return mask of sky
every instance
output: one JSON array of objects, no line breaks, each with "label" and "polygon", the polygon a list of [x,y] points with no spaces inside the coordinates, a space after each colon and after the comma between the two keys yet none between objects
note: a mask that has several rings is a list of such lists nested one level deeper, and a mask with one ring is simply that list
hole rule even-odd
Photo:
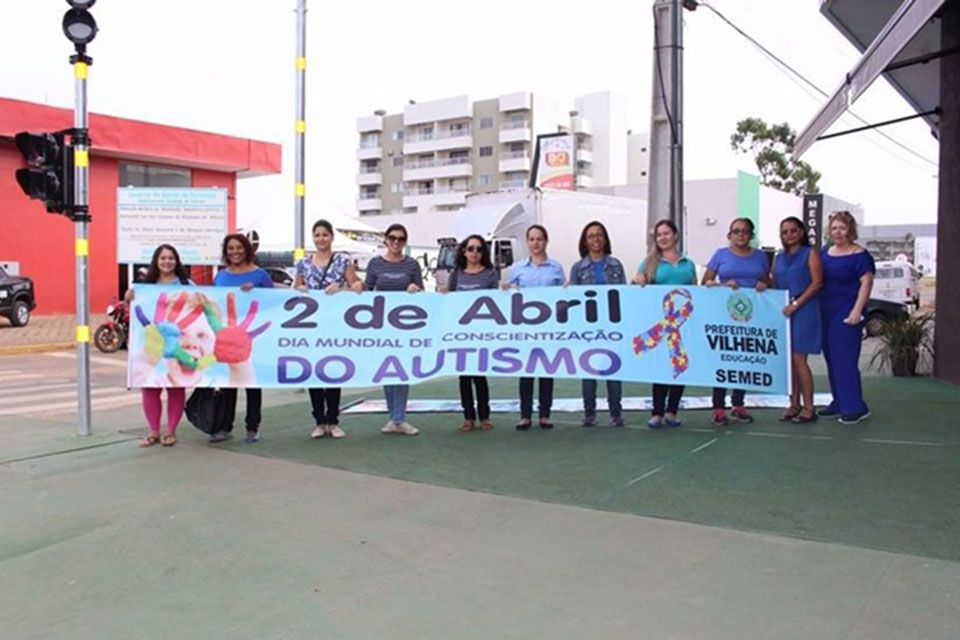
[{"label": "sky", "polygon": [[[649,130],[652,60],[652,1],[594,0],[589,3],[556,0],[550,3],[495,0],[473,3],[420,0],[339,3],[308,1],[307,68],[306,219],[355,213],[357,118],[381,108],[397,114],[410,99],[424,101],[466,94],[478,100],[518,91],[548,94],[572,105],[573,96],[607,89],[625,97],[629,110],[628,126],[635,131]],[[89,83],[89,109],[93,112],[280,143],[283,147],[283,175],[240,180],[237,193],[239,225],[259,224],[263,243],[292,243],[296,29],[295,0],[100,0],[92,10],[101,30],[87,52],[94,57]],[[803,129],[825,99],[798,85],[709,10],[684,11],[685,178],[732,178],[738,169],[756,173],[751,157],[731,151],[729,139],[739,119],[753,116]],[[920,119],[884,128],[885,132],[934,163],[916,158],[874,133],[861,133],[818,143],[802,158],[822,173],[821,191],[863,206],[868,225],[936,221],[938,144]],[[832,92],[860,55],[819,12],[819,0],[709,0],[714,7],[826,91]],[[67,3],[56,0],[5,2],[7,28],[0,42],[0,96],[71,108],[73,104],[73,75],[67,59],[73,50],[59,28]],[[910,106],[881,78],[854,104],[854,111],[871,123],[914,113]],[[838,131],[862,124],[845,115],[829,131]]]}]

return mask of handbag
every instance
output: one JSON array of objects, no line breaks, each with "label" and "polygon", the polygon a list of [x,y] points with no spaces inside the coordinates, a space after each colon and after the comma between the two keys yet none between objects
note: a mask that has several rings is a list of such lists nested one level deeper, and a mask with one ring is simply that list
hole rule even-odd
[{"label": "handbag", "polygon": [[185,406],[185,414],[189,422],[198,429],[207,434],[212,434],[225,428],[226,404],[224,392],[218,388],[200,387],[193,390]]}]

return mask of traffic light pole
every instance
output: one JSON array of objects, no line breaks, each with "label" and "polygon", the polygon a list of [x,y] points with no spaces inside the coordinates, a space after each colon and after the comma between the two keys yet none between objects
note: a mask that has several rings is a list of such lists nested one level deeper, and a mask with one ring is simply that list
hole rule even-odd
[{"label": "traffic light pole", "polygon": [[91,436],[90,373],[90,333],[88,287],[88,266],[89,244],[88,240],[89,208],[89,138],[87,104],[87,71],[93,60],[87,56],[79,53],[70,58],[74,68],[75,91],[74,128],[71,141],[74,155],[74,206],[71,212],[75,226],[76,297],[77,385],[79,422],[78,436]]},{"label": "traffic light pole", "polygon": [[296,88],[295,156],[295,212],[294,229],[295,239],[294,258],[295,262],[303,258],[305,254],[305,233],[304,229],[305,215],[305,104],[306,60],[306,0],[298,0],[297,5]]}]

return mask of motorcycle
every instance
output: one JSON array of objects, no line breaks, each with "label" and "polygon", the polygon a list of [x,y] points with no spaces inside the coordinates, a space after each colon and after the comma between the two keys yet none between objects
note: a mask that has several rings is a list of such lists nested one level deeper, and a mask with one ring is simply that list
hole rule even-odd
[{"label": "motorcycle", "polygon": [[93,341],[96,347],[104,353],[112,353],[127,346],[129,330],[129,307],[126,302],[115,299],[107,307],[106,312],[110,319],[97,327],[93,337]]}]

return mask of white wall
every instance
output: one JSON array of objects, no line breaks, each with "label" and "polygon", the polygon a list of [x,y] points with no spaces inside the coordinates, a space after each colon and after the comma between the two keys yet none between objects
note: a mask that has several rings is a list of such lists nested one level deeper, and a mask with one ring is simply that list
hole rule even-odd
[{"label": "white wall", "polygon": [[792,216],[802,219],[803,207],[803,199],[798,196],[761,185],[759,185],[759,227],[757,231],[758,246],[779,248],[781,244],[779,233],[780,222],[785,218]]},{"label": "white wall", "polygon": [[590,120],[593,125],[593,184],[599,186],[618,185],[627,184],[627,107],[625,97],[608,91],[583,95],[574,99],[574,107],[582,116]]},{"label": "white wall", "polygon": [[627,175],[626,184],[633,185],[646,185],[648,182],[648,176],[650,156],[649,155],[649,134],[645,132],[632,133],[627,136]]}]

